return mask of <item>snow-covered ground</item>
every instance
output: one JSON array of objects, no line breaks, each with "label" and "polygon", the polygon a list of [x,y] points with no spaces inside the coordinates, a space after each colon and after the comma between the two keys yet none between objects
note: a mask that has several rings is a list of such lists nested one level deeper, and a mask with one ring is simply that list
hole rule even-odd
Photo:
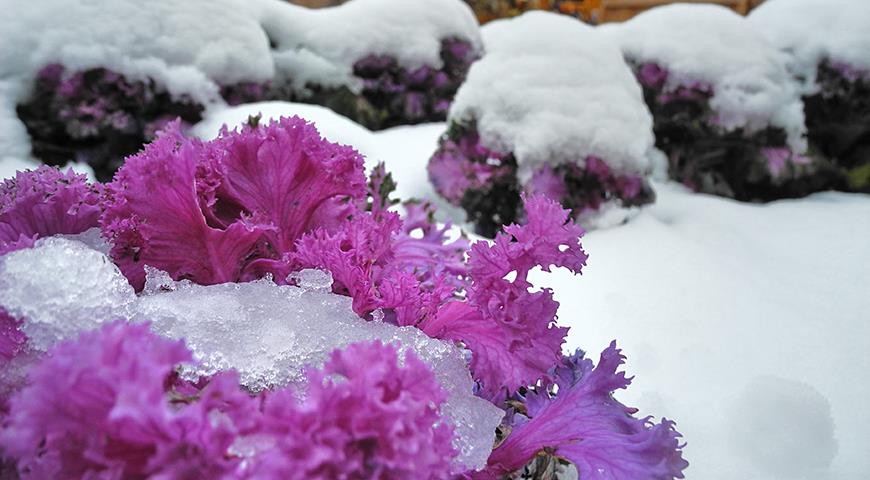
[{"label": "snow-covered ground", "polygon": [[559,320],[572,327],[568,345],[598,352],[614,337],[628,354],[628,371],[636,376],[633,386],[620,397],[643,412],[675,418],[687,441],[688,478],[721,479],[860,479],[870,471],[870,412],[866,408],[870,387],[863,379],[870,368],[870,328],[866,304],[870,294],[870,248],[866,239],[870,236],[870,196],[827,193],[760,206],[689,193],[674,184],[659,185],[657,201],[625,226],[590,232],[583,243],[591,259],[581,279],[562,272],[542,281],[553,287],[562,306]]},{"label": "snow-covered ground", "polygon": [[[590,259],[582,277],[561,271],[532,278],[539,285],[552,287],[561,305],[559,322],[572,327],[566,347],[586,349],[594,358],[614,338],[628,355],[627,372],[636,376],[632,387],[618,397],[646,413],[675,419],[688,444],[686,456],[690,463],[687,479],[861,479],[870,471],[870,411],[865,407],[870,395],[870,386],[862,380],[870,369],[870,329],[868,307],[870,296],[870,196],[828,193],[763,205],[748,204],[689,192],[674,183],[658,183],[658,200],[625,225],[589,232],[583,242]],[[398,128],[376,134],[379,150],[403,193],[435,198],[425,180],[425,163],[443,127],[437,125]]]},{"label": "snow-covered ground", "polygon": [[[658,183],[658,200],[625,225],[589,232],[583,243],[591,257],[582,277],[559,271],[533,278],[539,285],[552,287],[561,305],[560,322],[571,327],[567,348],[585,348],[593,358],[615,337],[628,356],[627,371],[636,377],[630,389],[619,394],[620,399],[642,412],[675,419],[688,444],[685,455],[691,464],[686,477],[698,479],[862,479],[870,469],[870,411],[866,407],[870,386],[863,380],[870,369],[870,327],[868,309],[870,294],[870,196],[829,193],[757,206],[688,192],[676,184]],[[213,136],[224,121],[236,125],[261,109],[268,116],[297,113],[312,118],[330,140],[358,145],[368,157],[368,167],[383,159],[399,184],[399,196],[429,199],[442,206],[426,178],[426,163],[445,127],[443,123],[399,128],[374,133],[319,107],[287,104],[216,111],[194,131],[201,136]],[[443,217],[461,221],[462,211],[444,209]],[[8,176],[12,163],[0,161],[0,175]]]}]

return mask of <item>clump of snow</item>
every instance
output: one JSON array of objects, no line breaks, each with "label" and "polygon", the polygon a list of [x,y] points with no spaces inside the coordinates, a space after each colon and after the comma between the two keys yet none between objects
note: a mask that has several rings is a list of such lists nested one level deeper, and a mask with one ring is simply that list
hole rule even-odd
[{"label": "clump of snow", "polygon": [[[149,322],[154,331],[173,339],[184,339],[199,363],[183,367],[182,374],[194,379],[228,369],[238,370],[242,384],[253,391],[304,382],[304,367],[321,367],[331,351],[359,341],[379,340],[412,350],[431,368],[449,396],[441,414],[455,426],[455,445],[460,453],[455,460],[457,471],[483,468],[489,455],[504,411],[473,394],[474,384],[462,352],[452,343],[430,338],[415,327],[398,327],[379,321],[365,321],[352,312],[352,298],[333,294],[329,274],[306,270],[295,275],[299,286],[278,286],[268,279],[249,283],[200,286],[185,281],[175,282],[166,273],[150,270],[144,293],[138,298],[125,278],[106,255],[70,238],[49,237],[38,240],[33,248],[18,250],[0,257],[0,308],[21,321],[30,352],[43,352],[55,343],[118,318]],[[22,366],[13,365],[0,378],[0,391],[19,384],[30,358],[22,356]],[[80,238],[93,242],[90,231]]]},{"label": "clump of snow", "polygon": [[749,21],[774,45],[787,55],[789,68],[795,76],[805,80],[807,88],[812,88],[815,82],[817,65],[826,60],[835,64],[844,64],[860,70],[870,71],[870,2],[863,0],[767,0],[749,15]]},{"label": "clump of snow", "polygon": [[572,18],[544,12],[530,12],[516,18],[491,22],[482,29],[486,55],[473,65],[450,110],[449,121],[464,123],[475,121],[482,145],[491,150],[513,153],[517,161],[519,182],[527,182],[537,167],[594,156],[603,160],[617,173],[645,173],[650,167],[646,154],[653,144],[652,119],[643,101],[641,90],[620,52],[608,37]]},{"label": "clump of snow", "polygon": [[712,85],[714,92],[709,104],[717,116],[718,125],[727,130],[742,128],[750,133],[772,126],[781,127],[788,135],[789,145],[793,151],[802,152],[806,149],[803,109],[798,86],[786,69],[783,57],[758,29],[744,18],[727,8],[715,5],[675,4],[651,9],[622,24],[609,26],[603,30],[620,45],[627,60],[638,64],[650,62],[658,64],[669,71],[666,89],[676,90],[680,86],[701,82]]},{"label": "clump of snow", "polygon": [[249,118],[260,116],[260,123],[265,124],[272,120],[296,115],[315,124],[322,137],[327,138],[332,142],[351,146],[366,157],[366,167],[372,167],[376,163],[377,153],[373,136],[371,131],[347,118],[338,114],[327,108],[316,105],[277,101],[245,104],[226,108],[216,108],[206,112],[204,119],[193,127],[190,133],[202,139],[207,140],[215,138],[225,124],[231,130],[247,123]]},{"label": "clump of snow", "polygon": [[731,447],[742,457],[750,460],[768,475],[780,479],[819,479],[828,470],[837,451],[837,442],[834,437],[835,427],[831,413],[831,403],[814,387],[804,382],[787,379],[772,375],[764,375],[753,378],[740,393],[729,413],[731,426]]},{"label": "clump of snow", "polygon": [[383,322],[362,320],[351,309],[352,298],[330,293],[331,277],[323,272],[304,271],[297,274],[301,286],[278,286],[269,280],[238,284],[233,283],[205,286],[184,282],[174,282],[166,276],[151,272],[145,291],[136,308],[135,318],[151,322],[154,331],[171,338],[185,339],[200,364],[190,367],[185,373],[194,377],[213,375],[218,371],[233,368],[239,372],[242,384],[255,391],[304,381],[303,370],[306,366],[319,367],[326,361],[330,352],[356,342],[377,340],[400,345],[400,350],[411,349],[434,370],[437,379],[449,394],[441,413],[456,427],[456,446],[460,452],[456,462],[469,468],[482,469],[491,450],[495,429],[504,413],[488,402],[472,394],[473,382],[462,353],[451,343],[431,338],[415,327],[397,327]]},{"label": "clump of snow", "polygon": [[58,341],[73,337],[80,332],[97,328],[102,323],[118,318],[135,298],[133,289],[112,261],[102,253],[92,249],[83,243],[66,238],[48,237],[38,240],[33,248],[21,249],[0,257],[0,306],[13,317],[23,319],[21,329],[28,337],[28,346],[38,351],[45,351]]}]

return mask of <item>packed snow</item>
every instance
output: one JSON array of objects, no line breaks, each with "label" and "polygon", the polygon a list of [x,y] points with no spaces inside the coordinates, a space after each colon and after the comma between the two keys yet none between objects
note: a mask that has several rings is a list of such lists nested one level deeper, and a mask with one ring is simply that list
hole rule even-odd
[{"label": "packed snow", "polygon": [[[152,330],[171,339],[184,339],[199,363],[183,367],[182,374],[193,380],[228,369],[238,370],[241,383],[253,391],[292,384],[303,385],[305,367],[321,367],[333,350],[356,342],[378,340],[399,345],[401,350],[411,349],[431,367],[448,396],[441,413],[455,426],[456,472],[484,467],[504,412],[489,402],[473,395],[473,382],[462,352],[451,343],[431,338],[416,328],[360,319],[352,310],[351,298],[331,293],[331,276],[314,270],[295,273],[299,286],[279,286],[267,279],[251,283],[204,286],[174,281],[165,273],[151,270],[144,294],[137,296],[124,276],[106,255],[102,245],[89,234],[80,240],[56,237],[41,238],[33,248],[19,250],[0,257],[0,307],[22,322],[21,330],[28,335],[28,349],[42,353],[55,343],[119,318],[150,323]],[[21,369],[12,364],[10,373],[0,376],[0,391],[20,382]],[[29,354],[22,362],[33,361]],[[83,242],[94,243],[94,250]]]},{"label": "packed snow", "polygon": [[13,317],[27,319],[20,328],[28,337],[28,347],[42,353],[60,340],[71,338],[83,331],[96,329],[104,322],[108,322],[124,314],[125,310],[135,297],[133,288],[112,261],[104,254],[80,242],[64,238],[49,237],[38,240],[34,248],[18,250],[0,257],[0,306]]},{"label": "packed snow", "polygon": [[846,65],[854,69],[870,71],[870,3],[865,0],[768,0],[749,14],[749,21],[768,38],[770,42],[786,54],[790,70],[797,76],[805,80],[810,88],[814,85],[817,65],[824,60]]},{"label": "packed snow", "polygon": [[382,322],[361,320],[351,309],[352,298],[331,293],[332,278],[327,274],[316,271],[298,272],[299,287],[277,286],[268,280],[239,284],[229,283],[210,286],[201,286],[186,282],[174,282],[167,276],[152,275],[136,308],[134,318],[152,322],[152,330],[171,338],[185,339],[201,364],[186,371],[195,378],[230,368],[238,369],[242,384],[256,391],[275,386],[304,383],[304,367],[321,367],[332,350],[362,341],[378,340],[411,349],[432,368],[437,378],[449,395],[441,413],[455,425],[456,445],[459,451],[457,471],[483,468],[490,453],[495,431],[504,412],[487,401],[472,395],[473,382],[462,353],[450,343],[431,338],[415,327],[398,327]]},{"label": "packed snow", "polygon": [[482,28],[486,55],[472,66],[467,79],[458,92],[449,113],[449,120],[460,122],[476,121],[482,144],[489,149],[501,152],[513,152],[517,160],[519,181],[524,184],[539,165],[581,160],[593,155],[603,160],[617,173],[645,173],[651,168],[646,155],[653,144],[652,119],[642,97],[641,90],[618,50],[609,39],[592,28],[565,16],[542,12],[530,12],[516,18],[491,22]]},{"label": "packed snow", "polygon": [[89,0],[24,2],[0,0],[0,45],[13,46],[0,51],[0,162],[6,157],[24,158],[30,154],[29,137],[15,113],[15,104],[28,96],[38,70],[51,63],[61,63],[71,70],[105,67],[134,79],[152,78],[175,97],[185,95],[206,106],[220,105],[219,86],[243,82],[262,82],[275,79],[292,80],[298,89],[308,82],[331,86],[345,85],[358,90],[359,86],[353,76],[353,63],[368,54],[392,56],[409,69],[423,65],[440,66],[441,39],[460,38],[479,50],[482,44],[476,18],[462,0],[356,0],[335,8],[311,10],[278,0],[193,0],[189,1],[153,0],[145,4],[131,0]]},{"label": "packed snow", "polygon": [[648,10],[623,23],[598,27],[621,46],[628,61],[641,63],[655,62],[670,72],[666,88],[675,89],[680,85],[702,82],[712,85],[714,94],[710,101],[711,108],[716,112],[719,125],[728,130],[740,128],[753,132],[772,125],[784,129],[788,135],[789,145],[794,152],[806,151],[804,118],[799,86],[788,72],[781,54],[758,29],[743,17],[722,6],[693,4],[674,4]]}]

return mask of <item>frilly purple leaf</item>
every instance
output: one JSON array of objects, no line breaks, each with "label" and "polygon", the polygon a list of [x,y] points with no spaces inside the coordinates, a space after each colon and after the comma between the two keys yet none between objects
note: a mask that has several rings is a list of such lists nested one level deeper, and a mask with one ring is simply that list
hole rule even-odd
[{"label": "frilly purple leaf", "polygon": [[614,341],[601,355],[598,365],[594,367],[591,360],[576,357],[566,360],[557,376],[560,382],[557,393],[529,391],[526,400],[528,421],[516,423],[509,436],[493,451],[488,461],[487,473],[492,476],[505,475],[522,467],[538,453],[546,449],[574,464],[582,479],[633,480],[658,480],[683,478],[683,470],[689,465],[682,457],[681,435],[674,429],[674,423],[666,419],[655,425],[650,418],[634,418],[636,410],[625,406],[612,397],[613,390],[626,388],[630,382],[623,372],[616,372],[625,359]]},{"label": "frilly purple leaf", "polygon": [[108,188],[109,200],[101,221],[104,235],[114,243],[112,255],[135,288],[140,289],[144,286],[144,264],[166,271],[175,279],[188,279],[204,285],[234,281],[248,281],[271,273],[280,282],[290,270],[284,259],[293,250],[296,239],[304,233],[317,227],[333,228],[353,210],[348,200],[364,196],[365,179],[362,167],[362,158],[354,149],[333,144],[321,138],[314,126],[297,117],[284,118],[256,128],[246,127],[239,131],[223,131],[217,139],[207,142],[184,138],[176,125],[127,161]]},{"label": "frilly purple leaf", "polygon": [[37,238],[59,234],[77,234],[97,226],[100,213],[101,186],[89,184],[85,175],[77,174],[70,169],[64,172],[50,166],[42,166],[34,170],[18,172],[14,178],[4,180],[0,187],[0,254],[21,248],[32,246],[33,241]]}]

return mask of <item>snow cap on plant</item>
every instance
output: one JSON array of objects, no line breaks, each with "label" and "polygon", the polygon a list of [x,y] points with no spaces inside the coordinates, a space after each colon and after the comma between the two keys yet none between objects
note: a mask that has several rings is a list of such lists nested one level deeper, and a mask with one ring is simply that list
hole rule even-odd
[{"label": "snow cap on plant", "polygon": [[245,126],[239,131],[223,131],[217,139],[205,142],[183,137],[175,125],[146,147],[144,151],[129,158],[108,188],[109,201],[101,222],[104,235],[113,241],[112,255],[132,284],[139,289],[144,285],[144,264],[166,271],[175,279],[188,279],[201,284],[252,280],[271,272],[279,282],[290,272],[284,259],[294,248],[295,241],[305,232],[318,227],[333,228],[352,211],[351,201],[361,199],[366,192],[362,157],[352,148],[331,143],[321,138],[315,127],[297,116],[255,127]]}]

